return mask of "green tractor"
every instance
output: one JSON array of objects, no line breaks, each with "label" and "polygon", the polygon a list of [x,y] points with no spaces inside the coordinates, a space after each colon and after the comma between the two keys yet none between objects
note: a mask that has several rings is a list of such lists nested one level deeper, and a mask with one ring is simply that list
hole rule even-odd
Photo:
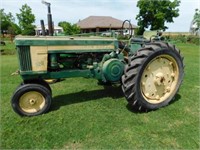
[{"label": "green tractor", "polygon": [[155,110],[167,105],[172,101],[178,90],[183,80],[184,72],[183,58],[180,53],[180,52],[175,46],[161,40],[161,34],[159,33],[150,39],[140,38],[130,38],[127,43],[120,41],[113,37],[82,37],[50,36],[30,37],[18,36],[15,40],[19,62],[19,73],[23,80],[14,93],[11,100],[13,110],[20,115],[25,116],[34,116],[42,114],[48,111],[50,107],[52,99],[52,93],[51,88],[46,81],[51,80],[58,80],[66,78],[78,77],[95,78],[103,84],[113,84],[120,83],[122,87],[122,90],[130,106],[137,111],[146,111]]}]

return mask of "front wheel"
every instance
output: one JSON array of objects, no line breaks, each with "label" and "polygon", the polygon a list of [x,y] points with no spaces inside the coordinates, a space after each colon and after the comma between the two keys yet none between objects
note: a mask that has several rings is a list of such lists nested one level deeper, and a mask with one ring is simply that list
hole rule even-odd
[{"label": "front wheel", "polygon": [[184,73],[183,58],[180,54],[180,51],[173,46],[167,43],[157,42],[153,42],[155,43],[150,43],[145,45],[142,49],[138,50],[136,54],[129,59],[129,64],[125,67],[125,71],[122,77],[122,89],[126,98],[131,106],[135,109],[140,110],[153,110],[168,105],[173,98],[177,92],[180,86],[183,79]]},{"label": "front wheel", "polygon": [[12,97],[11,102],[12,107],[15,112],[22,116],[34,116],[42,114],[46,112],[47,112],[50,107],[51,103],[51,94],[49,90],[45,87],[41,85],[37,84],[24,84],[20,86],[19,86],[15,92]]},{"label": "front wheel", "polygon": [[34,79],[32,80],[27,80],[25,81],[20,85],[25,84],[38,84],[45,87],[49,90],[49,91],[52,96],[52,91],[50,86],[48,82],[46,80],[40,79]]}]

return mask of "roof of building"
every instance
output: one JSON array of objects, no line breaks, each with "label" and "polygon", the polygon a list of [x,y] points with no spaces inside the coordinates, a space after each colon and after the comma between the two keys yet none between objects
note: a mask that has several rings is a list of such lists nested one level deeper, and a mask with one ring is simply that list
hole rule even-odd
[{"label": "roof of building", "polygon": [[[90,16],[78,22],[77,24],[81,29],[96,28],[121,28],[123,23],[124,22],[120,20],[109,16]],[[128,28],[129,26],[129,25],[127,22],[125,25],[125,28]],[[137,26],[132,24],[132,28],[137,28]]]}]

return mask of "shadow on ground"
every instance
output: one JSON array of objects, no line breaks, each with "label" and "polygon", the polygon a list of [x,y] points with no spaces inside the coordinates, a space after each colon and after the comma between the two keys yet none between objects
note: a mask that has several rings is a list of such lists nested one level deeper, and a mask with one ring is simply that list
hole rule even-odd
[{"label": "shadow on ground", "polygon": [[116,99],[124,97],[122,90],[121,91],[121,86],[104,86],[104,89],[99,90],[87,91],[83,91],[85,90],[76,93],[72,93],[63,95],[59,95],[54,97],[53,98],[51,106],[51,111],[53,111],[57,110],[62,106],[64,106],[72,104],[84,102],[94,100],[98,100],[102,98],[107,98],[105,97]]},{"label": "shadow on ground", "polygon": [[[76,93],[72,93],[63,95],[59,95],[54,97],[53,98],[51,106],[51,111],[54,111],[59,109],[60,107],[77,103],[80,103],[88,101],[98,100],[102,98],[109,98],[116,99],[124,97],[123,93],[121,89],[121,86],[104,86],[104,89],[89,91],[83,91],[85,90]],[[131,112],[136,113],[143,113],[150,112],[150,111],[143,110],[145,111],[139,111],[138,109],[134,109],[133,107],[128,104],[127,104],[126,108]],[[177,94],[176,94],[175,98],[167,105],[171,105],[176,102],[180,99],[181,99],[181,95]]]}]

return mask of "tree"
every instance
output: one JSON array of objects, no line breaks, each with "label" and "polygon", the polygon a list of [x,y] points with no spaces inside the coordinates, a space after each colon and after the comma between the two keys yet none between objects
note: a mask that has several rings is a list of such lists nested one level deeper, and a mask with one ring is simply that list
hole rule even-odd
[{"label": "tree", "polygon": [[190,29],[190,33],[194,35],[200,35],[200,10],[198,9],[196,9],[195,12],[193,19],[191,23]]},{"label": "tree", "polygon": [[[12,26],[11,27],[12,33],[14,33],[16,35],[21,34],[21,30],[19,26],[15,23],[14,23],[10,25]],[[8,28],[8,32],[9,34],[9,30]]]},{"label": "tree", "polygon": [[139,30],[139,34],[144,34],[142,33],[146,30],[145,29],[150,27],[150,30],[164,30],[164,32],[167,28],[165,25],[166,22],[170,22],[169,23],[173,22],[173,18],[179,16],[179,9],[177,8],[180,4],[180,0],[175,0],[171,2],[170,0],[139,0],[137,4],[137,7],[139,7],[139,13],[136,17],[136,18],[138,21]]},{"label": "tree", "polygon": [[7,14],[4,12],[4,9],[0,9],[0,13],[1,23],[1,30],[7,30],[8,29],[8,25],[9,27],[13,21],[14,23],[14,19],[15,20],[13,16],[10,12]]},{"label": "tree", "polygon": [[[13,34],[20,34],[20,30],[21,31],[18,25],[16,24],[15,23],[15,19],[12,14],[12,13],[9,12],[7,15],[4,11],[4,9],[0,9],[1,26],[1,32],[2,34],[6,33]],[[10,32],[12,29],[12,33]]]},{"label": "tree", "polygon": [[32,12],[32,9],[26,4],[24,4],[20,10],[20,13],[18,14],[16,14],[19,21],[19,25],[22,30],[22,34],[25,35],[33,35],[35,34],[34,30],[35,26],[31,23],[34,23],[35,21],[35,16]]},{"label": "tree", "polygon": [[193,18],[195,19],[193,19],[196,24],[198,29],[200,28],[200,10],[198,9],[196,9],[195,12],[195,14]]},{"label": "tree", "polygon": [[68,22],[64,21],[60,22],[59,21],[58,26],[59,26],[63,28],[65,35],[69,35],[78,34],[80,33],[80,29],[76,24],[72,24]]}]

